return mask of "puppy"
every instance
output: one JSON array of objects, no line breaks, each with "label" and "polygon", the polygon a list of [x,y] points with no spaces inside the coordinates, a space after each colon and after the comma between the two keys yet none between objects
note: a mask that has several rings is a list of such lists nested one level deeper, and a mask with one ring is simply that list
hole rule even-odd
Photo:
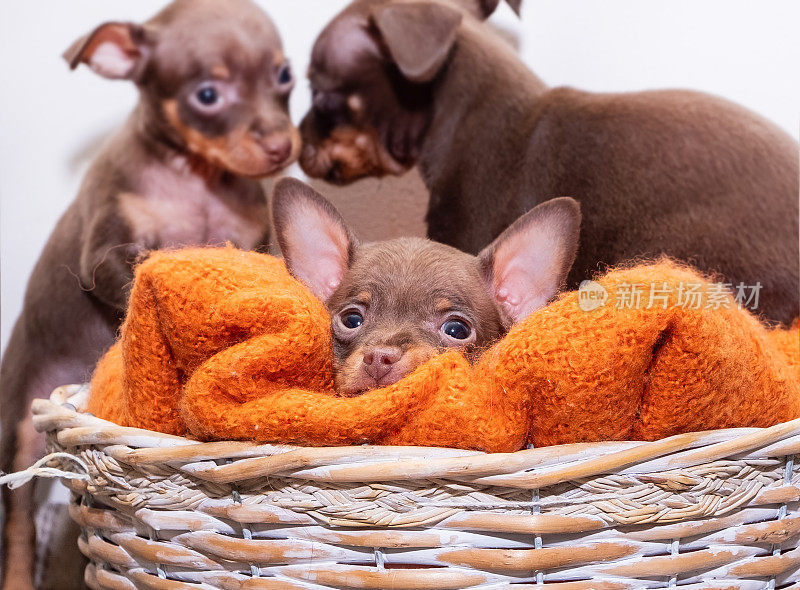
[{"label": "puppy", "polygon": [[548,200],[522,216],[476,256],[421,238],[404,238],[361,244],[333,206],[314,190],[294,178],[278,181],[272,199],[273,223],[280,248],[289,271],[325,303],[330,313],[334,345],[334,366],[337,389],[348,396],[395,382],[446,348],[459,348],[471,356],[504,334],[512,324],[553,299],[564,280],[577,252],[581,210],[575,200],[565,197]]},{"label": "puppy", "polygon": [[571,195],[582,204],[581,248],[566,284],[572,289],[606,265],[663,254],[686,261],[732,285],[761,286],[758,311],[768,320],[788,323],[798,315],[798,143],[775,125],[735,104],[702,93],[674,90],[602,95],[568,88],[549,88],[471,13],[447,2],[386,0],[352,3],[324,29],[313,46],[309,75],[314,104],[300,126],[305,142],[300,162],[307,174],[343,184],[366,175],[397,174],[417,164],[430,193],[428,237],[475,254],[524,212],[555,195]]},{"label": "puppy", "polygon": [[[84,381],[101,354],[113,341],[125,308],[133,263],[142,253],[155,248],[230,242],[244,249],[260,248],[268,243],[269,214],[266,197],[257,178],[271,175],[294,161],[299,153],[299,135],[289,119],[288,100],[294,82],[276,28],[264,12],[248,0],[177,0],[144,24],[106,22],[74,43],[63,55],[72,69],[83,63],[103,77],[133,81],[139,91],[139,102],[127,121],[93,163],[74,202],[59,221],[30,278],[21,315],[16,324],[0,369],[2,428],[2,471],[24,469],[43,453],[43,444],[33,431],[27,411],[33,398],[46,396],[58,385]],[[7,515],[3,527],[3,588],[33,588],[34,552],[33,518],[30,489],[12,493],[2,490]],[[70,588],[73,583],[62,578],[57,582],[41,582],[40,587]],[[63,558],[58,571],[69,569],[71,561]]]}]

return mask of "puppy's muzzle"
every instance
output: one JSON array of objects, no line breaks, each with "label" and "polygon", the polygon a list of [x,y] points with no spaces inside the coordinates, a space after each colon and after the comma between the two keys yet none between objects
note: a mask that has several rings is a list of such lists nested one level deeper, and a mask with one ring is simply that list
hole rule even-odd
[{"label": "puppy's muzzle", "polygon": [[301,123],[300,130],[303,140],[303,147],[300,157],[300,164],[305,173],[312,177],[320,178],[335,184],[347,184],[364,177],[373,176],[400,175],[407,169],[396,161],[384,148],[375,129],[347,124],[333,125],[323,116],[312,110]]}]

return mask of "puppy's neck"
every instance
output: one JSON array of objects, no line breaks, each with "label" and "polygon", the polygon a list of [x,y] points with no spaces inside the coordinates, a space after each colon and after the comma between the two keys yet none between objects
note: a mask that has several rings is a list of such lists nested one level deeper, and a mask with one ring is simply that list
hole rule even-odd
[{"label": "puppy's neck", "polygon": [[436,205],[438,199],[460,195],[467,201],[473,194],[484,193],[491,188],[492,195],[501,195],[510,178],[508,166],[497,166],[498,162],[508,163],[522,158],[533,130],[537,100],[549,89],[544,82],[528,69],[504,41],[482,30],[487,25],[480,23],[465,23],[450,62],[437,85],[432,120],[421,149],[418,164],[423,178],[431,193],[432,205]]},{"label": "puppy's neck", "polygon": [[183,174],[190,174],[203,180],[207,187],[211,189],[219,185],[229,174],[226,170],[211,163],[186,149],[179,138],[164,119],[163,114],[149,102],[141,98],[128,121],[134,139],[139,142],[146,152],[152,157],[153,161]]}]

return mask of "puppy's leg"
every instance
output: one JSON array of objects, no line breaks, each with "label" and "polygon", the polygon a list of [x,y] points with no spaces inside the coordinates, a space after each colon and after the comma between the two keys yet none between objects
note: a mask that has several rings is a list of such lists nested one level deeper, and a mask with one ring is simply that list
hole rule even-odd
[{"label": "puppy's leg", "polygon": [[[30,344],[32,340],[23,336],[23,328],[18,325],[14,330],[0,369],[0,399],[2,403],[2,439],[0,443],[0,468],[7,473],[27,468],[44,454],[44,437],[33,429],[30,407],[33,398],[47,397],[57,386],[72,382],[79,382],[85,378],[85,364],[71,359],[52,359],[52,352],[36,351]],[[14,490],[3,487],[2,496],[5,517],[2,529],[2,569],[0,580],[2,590],[30,590],[34,588],[68,590],[84,588],[82,574],[84,560],[77,548],[75,537],[58,533],[58,547],[53,547],[49,539],[43,539],[42,563],[36,563],[36,532],[37,490],[44,493],[55,482],[40,482],[34,481]],[[54,531],[78,530],[66,521],[50,524]],[[61,510],[59,517],[66,517],[66,510]]]},{"label": "puppy's leg", "polygon": [[[7,473],[26,468],[40,456],[44,449],[43,439],[34,431],[28,409],[34,394],[29,387],[28,369],[29,365],[19,323],[15,328],[0,367],[0,417],[2,421],[0,428],[0,469]],[[12,491],[3,485],[2,496],[4,518],[2,529],[2,560],[0,564],[0,585],[3,590],[33,590],[33,579],[35,564],[35,538],[33,493],[30,484]]]},{"label": "puppy's leg", "polygon": [[[35,512],[33,488],[36,484],[29,484],[15,490],[3,489],[4,510],[6,515],[3,530],[3,590],[21,590],[33,589],[33,578],[35,570],[35,528],[33,518]],[[12,456],[11,472],[26,468],[42,454],[44,445],[33,429],[30,417],[26,417],[16,428],[16,449]]]}]

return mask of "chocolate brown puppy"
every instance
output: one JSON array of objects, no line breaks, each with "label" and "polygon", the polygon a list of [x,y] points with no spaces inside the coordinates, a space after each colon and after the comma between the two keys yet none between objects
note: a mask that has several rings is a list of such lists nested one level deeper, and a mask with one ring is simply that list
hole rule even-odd
[{"label": "chocolate brown puppy", "polygon": [[576,200],[566,197],[549,200],[523,215],[477,256],[423,238],[404,238],[361,244],[333,206],[313,189],[292,178],[277,182],[272,202],[274,227],[288,270],[326,304],[331,316],[334,366],[337,388],[342,394],[355,395],[368,389],[394,383],[445,348],[459,348],[470,356],[505,334],[510,326],[545,304],[557,294],[574,259],[578,244],[580,210]]},{"label": "chocolate brown puppy", "polygon": [[395,174],[417,164],[430,193],[428,237],[471,253],[478,252],[524,212],[554,196],[571,195],[582,204],[581,248],[566,285],[571,289],[607,265],[664,254],[690,263],[732,285],[760,286],[759,312],[768,320],[787,323],[798,315],[798,143],[771,122],[733,103],[703,93],[679,90],[600,94],[569,88],[549,88],[471,13],[449,3],[432,1],[355,0],[322,31],[313,48],[309,73],[314,104],[300,127],[305,141],[300,163],[308,174],[335,182],[348,182],[364,175]]},{"label": "chocolate brown puppy", "polygon": [[[134,112],[91,165],[77,197],[59,221],[30,278],[21,315],[16,324],[0,368],[0,397],[2,420],[1,469],[6,472],[25,468],[43,453],[43,440],[33,432],[28,411],[32,398],[47,396],[57,385],[85,381],[98,358],[113,341],[124,312],[134,261],[149,249],[230,242],[245,249],[264,247],[268,240],[268,202],[257,178],[271,175],[295,160],[300,148],[299,135],[289,119],[288,100],[294,81],[275,26],[264,12],[249,0],[177,0],[144,24],[115,22],[103,24],[74,43],[63,55],[73,69],[83,62],[103,77],[132,81],[141,95]],[[3,525],[3,588],[32,588],[34,572],[33,495],[29,487],[13,492],[3,489],[6,519]],[[74,588],[75,557],[58,555],[57,580],[43,579],[38,587]]]}]

